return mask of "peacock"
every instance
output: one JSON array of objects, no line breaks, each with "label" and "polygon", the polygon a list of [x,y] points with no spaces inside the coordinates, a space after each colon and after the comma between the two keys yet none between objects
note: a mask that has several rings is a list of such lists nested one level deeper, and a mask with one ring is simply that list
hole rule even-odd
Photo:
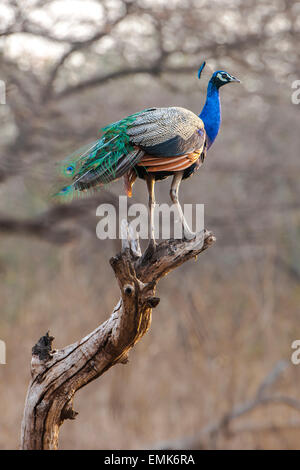
[{"label": "peacock", "polygon": [[[60,199],[70,200],[85,192],[90,193],[102,186],[123,177],[127,196],[131,197],[133,184],[138,177],[146,181],[149,195],[150,229],[150,245],[155,248],[154,223],[155,193],[154,192],[155,182],[173,176],[170,191],[170,199],[176,206],[183,226],[185,238],[192,238],[196,235],[191,231],[185,219],[178,197],[180,183],[194,174],[202,166],[207,151],[215,140],[220,129],[221,117],[221,111],[219,90],[225,84],[241,81],[221,69],[212,74],[208,84],[205,104],[199,116],[187,109],[180,107],[154,107],[143,110],[111,124],[104,128],[102,137],[64,160],[60,168],[60,173],[70,181],[55,195]],[[204,61],[198,72],[199,79],[205,66]]]}]

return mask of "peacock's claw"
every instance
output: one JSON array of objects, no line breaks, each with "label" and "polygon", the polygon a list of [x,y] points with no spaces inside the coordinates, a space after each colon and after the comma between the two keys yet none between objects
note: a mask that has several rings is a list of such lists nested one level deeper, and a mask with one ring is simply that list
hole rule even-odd
[{"label": "peacock's claw", "polygon": [[185,227],[183,235],[183,239],[188,241],[194,239],[198,234],[197,232],[193,232],[189,230],[188,231]]},{"label": "peacock's claw", "polygon": [[156,250],[157,245],[155,240],[151,238],[146,249],[144,253],[144,256],[151,257],[154,253]]}]

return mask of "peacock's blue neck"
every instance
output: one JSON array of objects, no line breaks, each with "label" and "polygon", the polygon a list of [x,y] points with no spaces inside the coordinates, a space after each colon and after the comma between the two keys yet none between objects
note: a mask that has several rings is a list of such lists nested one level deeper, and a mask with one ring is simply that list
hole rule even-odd
[{"label": "peacock's blue neck", "polygon": [[207,95],[205,104],[199,116],[203,122],[208,138],[208,148],[212,145],[219,131],[221,122],[221,107],[220,102],[219,89],[214,83],[210,81],[208,85],[207,91]]}]

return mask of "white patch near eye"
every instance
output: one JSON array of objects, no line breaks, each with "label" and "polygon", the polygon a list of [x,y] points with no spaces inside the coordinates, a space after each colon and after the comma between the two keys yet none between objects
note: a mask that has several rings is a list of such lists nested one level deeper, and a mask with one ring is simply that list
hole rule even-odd
[{"label": "white patch near eye", "polygon": [[217,76],[221,81],[226,82],[227,82],[227,78],[223,78],[221,73],[218,73]]}]

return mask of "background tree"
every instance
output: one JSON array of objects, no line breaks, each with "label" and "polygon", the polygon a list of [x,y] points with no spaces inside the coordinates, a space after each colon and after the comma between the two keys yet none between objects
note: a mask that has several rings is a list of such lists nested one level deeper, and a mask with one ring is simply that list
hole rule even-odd
[{"label": "background tree", "polygon": [[[103,200],[113,202],[123,190],[121,181],[91,200],[76,201],[69,206],[53,207],[47,197],[53,185],[55,162],[97,136],[102,126],[145,107],[179,105],[200,113],[210,69],[223,68],[241,79],[243,84],[222,93],[223,121],[220,135],[201,171],[182,189],[183,202],[205,202],[205,225],[217,235],[217,244],[203,258],[200,270],[196,263],[183,266],[164,282],[164,298],[157,310],[160,321],[140,345],[126,368],[117,367],[78,397],[80,414],[75,425],[66,424],[62,434],[62,447],[83,448],[137,447],[194,434],[208,424],[222,418],[234,405],[248,400],[279,358],[289,359],[291,343],[298,337],[299,273],[299,107],[291,102],[292,82],[299,77],[299,56],[300,14],[299,4],[291,1],[189,0],[173,1],[71,0],[28,1],[2,0],[0,7],[0,79],[5,81],[7,90],[6,105],[0,105],[1,138],[0,143],[0,296],[1,300],[0,337],[7,342],[7,365],[0,368],[1,449],[17,446],[32,343],[49,328],[56,339],[57,348],[73,342],[103,321],[117,293],[112,274],[107,272],[106,263],[117,247],[114,241],[99,242],[95,235],[97,205]],[[295,423],[295,411],[278,405],[275,414],[272,407],[255,409],[240,426],[248,429],[262,426],[270,430],[257,434],[248,432],[219,435],[214,445],[221,447],[298,447],[299,431],[278,427]],[[299,375],[296,366],[285,370],[276,386],[291,397],[297,398]],[[135,200],[147,202],[144,185],[136,183]],[[167,200],[168,187],[162,183],[157,188],[157,201]],[[197,68],[205,58],[209,68],[199,82],[196,76]]]}]

